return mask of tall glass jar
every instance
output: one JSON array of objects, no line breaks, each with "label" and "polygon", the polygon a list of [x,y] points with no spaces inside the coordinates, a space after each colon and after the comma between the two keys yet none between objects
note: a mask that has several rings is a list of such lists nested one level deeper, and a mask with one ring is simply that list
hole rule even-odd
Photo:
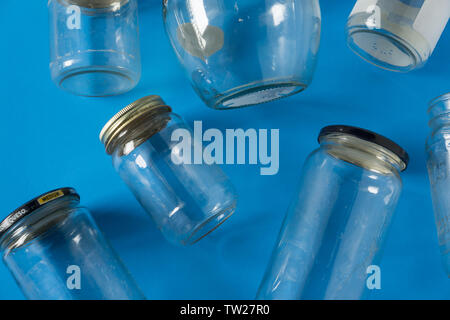
[{"label": "tall glass jar", "polygon": [[134,281],[96,225],[87,209],[79,206],[79,196],[73,188],[63,188],[48,192],[30,201],[13,212],[0,225],[0,248],[4,262],[11,272],[27,299],[52,300],[146,299]]},{"label": "tall glass jar", "polygon": [[394,71],[407,72],[420,67],[428,60],[437,44],[450,16],[450,1],[446,0],[358,0],[350,16],[347,24],[348,42],[350,48],[361,57],[379,67]]},{"label": "tall glass jar", "polygon": [[443,265],[449,278],[450,276],[450,151],[450,92],[433,100],[430,104],[428,112],[430,120],[429,125],[431,129],[431,133],[427,140],[426,149],[428,170],[436,224],[438,239]]},{"label": "tall glass jar", "polygon": [[107,153],[111,155],[116,170],[132,191],[139,202],[152,218],[167,239],[173,243],[185,245],[192,244],[203,238],[220,225],[234,213],[237,199],[233,186],[218,165],[204,163],[202,145],[198,138],[181,118],[171,110],[159,96],[149,96],[138,100],[117,113],[105,126],[100,135],[100,140],[104,143]]},{"label": "tall glass jar", "polygon": [[58,87],[78,95],[87,96],[106,96],[120,94],[130,90],[139,82],[141,70],[138,25],[137,0],[48,0],[50,35],[50,67],[52,79]]},{"label": "tall glass jar", "polygon": [[268,0],[264,1],[254,0],[164,0],[164,18],[166,30],[176,54],[183,65],[194,89],[204,102],[211,108],[226,109],[253,105],[289,96],[302,91],[307,88],[313,77],[320,40],[321,18],[318,0]]},{"label": "tall glass jar", "polygon": [[299,188],[293,200],[286,216],[270,262],[258,293],[258,299],[360,299],[363,295],[366,285],[368,268],[378,263],[386,233],[403,185],[398,172],[405,170],[408,162],[408,156],[405,151],[389,139],[377,134],[363,129],[346,126],[331,126],[323,129],[319,136],[320,147],[309,155],[303,167]]}]

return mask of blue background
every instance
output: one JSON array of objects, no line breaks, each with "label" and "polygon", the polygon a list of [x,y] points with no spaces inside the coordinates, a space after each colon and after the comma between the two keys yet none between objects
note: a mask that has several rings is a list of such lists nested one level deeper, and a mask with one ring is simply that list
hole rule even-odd
[{"label": "blue background", "polygon": [[[3,217],[28,200],[51,189],[63,186],[75,186],[82,198],[82,204],[88,208],[149,299],[253,299],[262,277],[283,218],[298,181],[303,160],[317,145],[317,134],[323,126],[336,123],[361,126],[378,132],[396,141],[409,152],[411,159],[410,167],[403,175],[404,189],[387,242],[382,265],[382,289],[371,298],[396,299],[450,299],[450,283],[441,266],[425,162],[424,144],[428,132],[426,108],[429,100],[450,90],[450,31],[448,26],[429,62],[423,69],[406,74],[398,74],[378,69],[358,58],[345,45],[345,23],[355,1],[321,0],[323,25],[320,55],[314,81],[305,92],[289,98],[255,107],[231,111],[216,111],[207,108],[192,90],[168,42],[162,24],[160,0],[140,0],[140,23],[143,66],[143,78],[134,90],[121,96],[108,98],[82,98],[60,91],[51,81],[48,68],[48,33],[46,1],[1,1],[0,22],[2,33],[0,59],[3,63],[0,90],[0,135],[2,139],[0,149],[0,216]],[[106,121],[128,103],[148,94],[158,94],[191,124],[195,120],[203,120],[203,128],[280,128],[280,172],[274,176],[259,176],[259,166],[223,166],[237,188],[240,198],[236,214],[219,229],[194,246],[185,248],[174,247],[165,240],[116,173],[98,138],[98,133]],[[24,298],[8,270],[0,264],[0,299]]]}]

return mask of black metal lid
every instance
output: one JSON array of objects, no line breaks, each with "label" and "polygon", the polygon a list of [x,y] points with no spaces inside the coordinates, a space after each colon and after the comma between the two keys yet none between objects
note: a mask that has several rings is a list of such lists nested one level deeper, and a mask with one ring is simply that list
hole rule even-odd
[{"label": "black metal lid", "polygon": [[29,215],[38,209],[56,200],[66,196],[73,196],[79,200],[81,198],[76,191],[72,188],[61,188],[50,191],[35,198],[31,200],[15,210],[4,219],[0,224],[0,238],[16,223],[25,217]]},{"label": "black metal lid", "polygon": [[356,127],[343,125],[331,125],[333,126],[328,126],[321,129],[318,139],[319,144],[322,138],[330,134],[339,133],[351,135],[363,140],[376,144],[390,151],[399,157],[400,159],[405,165],[404,169],[402,171],[406,170],[409,162],[409,156],[407,152],[401,147],[397,144],[391,140],[383,136],[371,131],[364,129]]}]

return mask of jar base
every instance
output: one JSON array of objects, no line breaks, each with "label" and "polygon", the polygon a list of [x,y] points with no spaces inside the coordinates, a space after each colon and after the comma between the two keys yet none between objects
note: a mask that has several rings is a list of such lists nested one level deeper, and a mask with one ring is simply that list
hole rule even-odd
[{"label": "jar base", "polygon": [[402,39],[393,34],[388,31],[381,29],[371,29],[355,27],[349,30],[347,41],[349,48],[356,54],[366,61],[376,66],[390,71],[403,72],[408,72],[421,66],[422,62],[419,54],[412,46]]},{"label": "jar base", "polygon": [[229,90],[225,93],[218,96],[215,100],[207,104],[214,109],[231,109],[255,105],[269,102],[284,98],[298,93],[306,89],[308,85],[294,81],[277,80],[271,81],[256,82]]},{"label": "jar base", "polygon": [[192,245],[199,241],[208,235],[215,230],[220,226],[229,218],[234,214],[236,207],[236,202],[233,202],[231,205],[215,214],[202,223],[194,229],[187,240],[182,241],[182,245]]},{"label": "jar base", "polygon": [[60,76],[56,81],[61,88],[76,95],[91,97],[100,97],[116,95],[124,93],[134,88],[137,85],[136,76],[129,73],[126,69],[114,67],[98,66],[93,66],[89,67],[83,67],[70,70]]}]

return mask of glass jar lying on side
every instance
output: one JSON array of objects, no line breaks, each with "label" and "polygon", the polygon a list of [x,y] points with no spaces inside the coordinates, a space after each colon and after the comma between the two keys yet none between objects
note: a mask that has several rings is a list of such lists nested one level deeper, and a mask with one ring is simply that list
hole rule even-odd
[{"label": "glass jar lying on side", "polygon": [[221,0],[164,0],[164,18],[166,30],[176,54],[183,65],[194,89],[210,108],[225,109],[248,106],[275,100],[301,92],[311,83],[316,63],[316,58],[319,48],[321,24],[320,8],[318,0],[291,0],[287,1],[271,0],[243,0],[239,1]]},{"label": "glass jar lying on side", "polygon": [[439,244],[443,264],[447,276],[450,277],[450,176],[450,115],[450,92],[433,100],[430,104],[428,112],[430,118],[429,125],[431,129],[431,133],[427,140],[426,149],[428,170],[436,224]]},{"label": "glass jar lying on side", "polygon": [[402,188],[399,172],[406,169],[408,162],[408,156],[405,151],[389,139],[367,130],[346,126],[331,126],[323,129],[319,136],[320,148],[311,153],[304,164],[298,191],[292,202],[285,219],[273,254],[258,294],[258,299],[360,299],[365,292],[368,268],[378,264],[384,240]]},{"label": "glass jar lying on side", "polygon": [[79,196],[73,188],[62,188],[44,194],[30,201],[10,214],[0,225],[0,244],[3,260],[11,272],[27,299],[48,300],[91,300],[146,299],[126,269],[96,225],[87,209],[79,206]]},{"label": "glass jar lying on side", "polygon": [[379,67],[394,71],[408,72],[424,65],[434,50],[450,16],[450,1],[446,0],[358,0],[349,18],[347,25],[348,43],[350,48],[361,57]]},{"label": "glass jar lying on side", "polygon": [[48,0],[50,35],[50,54],[51,58],[50,67],[52,79],[58,87],[78,95],[87,96],[106,96],[120,94],[133,89],[140,79],[141,67],[138,29],[137,0]]},{"label": "glass jar lying on side", "polygon": [[[112,155],[113,165],[121,177],[127,184],[143,207],[153,219],[166,238],[173,243],[185,245],[194,243],[210,233],[234,213],[237,199],[233,186],[220,168],[214,164],[196,164],[190,161],[190,155],[197,153],[201,142],[195,141],[194,134],[184,121],[168,107],[159,96],[149,96],[138,100],[117,113],[105,126],[100,135],[100,140],[104,143],[107,153]],[[200,146],[201,156],[203,151]]]}]

